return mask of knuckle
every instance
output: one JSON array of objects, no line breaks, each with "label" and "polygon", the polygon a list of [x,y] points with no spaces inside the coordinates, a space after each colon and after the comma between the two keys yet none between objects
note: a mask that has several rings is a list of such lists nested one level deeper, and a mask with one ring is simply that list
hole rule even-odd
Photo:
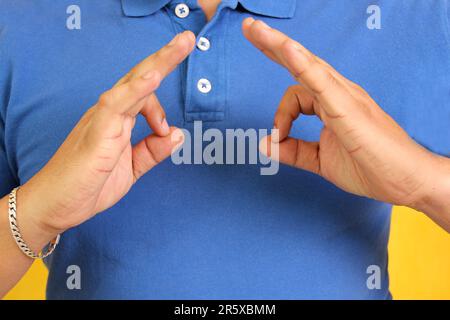
[{"label": "knuckle", "polygon": [[353,82],[351,82],[351,87],[352,85],[353,89],[360,93],[363,97],[367,97],[368,95],[364,88],[357,84]]},{"label": "knuckle", "polygon": [[306,55],[306,57],[305,61],[302,66],[295,70],[293,75],[297,80],[301,81],[301,77],[302,78],[306,76],[313,71],[319,65],[317,61],[310,55]]},{"label": "knuckle", "polygon": [[137,72],[137,68],[136,66],[134,67],[129,71],[125,77],[127,81],[129,81],[134,78],[136,77]]},{"label": "knuckle", "polygon": [[281,49],[288,49],[294,42],[293,40],[289,38],[285,38],[281,43]]},{"label": "knuckle", "polygon": [[166,118],[166,114],[164,109],[161,107],[158,108],[161,115],[161,118]]},{"label": "knuckle", "polygon": [[281,105],[279,109],[278,108],[279,116],[287,116],[292,120],[290,121],[295,120],[300,112],[299,89],[302,87],[299,85],[292,85],[287,88],[285,95],[285,103]]},{"label": "knuckle", "polygon": [[161,160],[158,156],[151,144],[149,139],[145,139],[145,145],[150,161],[153,165],[158,164]]},{"label": "knuckle", "polygon": [[323,72],[324,82],[329,85],[337,85],[338,81],[334,75],[330,72],[327,70],[323,69],[322,72]]},{"label": "knuckle", "polygon": [[101,107],[106,107],[112,105],[115,99],[114,98],[114,94],[112,90],[110,90],[105,92],[99,97],[98,104]]},{"label": "knuckle", "polygon": [[293,85],[289,86],[286,90],[285,95],[287,96],[291,95],[295,95],[297,93],[298,85]]},{"label": "knuckle", "polygon": [[165,46],[159,50],[154,53],[151,57],[151,60],[158,60],[162,59],[163,54],[164,56],[165,51],[170,50],[170,46],[169,48],[167,45]]},{"label": "knuckle", "polygon": [[123,116],[116,114],[112,114],[108,112],[103,112],[100,110],[97,114],[94,122],[92,128],[101,136],[107,138],[112,141],[112,140],[121,136],[123,128]]},{"label": "knuckle", "polygon": [[357,84],[352,82],[352,84],[353,88],[357,90],[358,91],[366,93],[365,92],[365,91],[361,86]]},{"label": "knuckle", "polygon": [[315,54],[314,53],[310,53],[309,55],[314,62],[322,64],[321,62],[323,61],[322,59]]},{"label": "knuckle", "polygon": [[130,71],[129,70],[128,74],[130,78],[135,77],[138,73],[140,69],[141,63],[138,64],[132,67]]},{"label": "knuckle", "polygon": [[321,67],[319,63],[313,54],[312,55],[311,53],[306,55],[306,60],[305,69],[306,71],[317,68]]},{"label": "knuckle", "polygon": [[358,108],[362,115],[368,119],[377,119],[379,115],[378,109],[373,106],[372,104],[365,102],[359,102],[359,108]]},{"label": "knuckle", "polygon": [[335,77],[327,70],[316,66],[318,70],[315,70],[315,72],[318,76],[319,81],[313,86],[311,88],[316,95],[321,95],[327,91],[330,88],[336,85],[337,85],[337,81]]},{"label": "knuckle", "polygon": [[135,76],[135,72],[133,68],[132,70],[131,70],[125,75],[123,79],[125,83],[126,82],[129,81],[131,79]]},{"label": "knuckle", "polygon": [[142,89],[141,82],[136,80],[135,81],[131,81],[127,84],[126,89],[126,91],[130,92],[132,94],[136,94],[140,93]]},{"label": "knuckle", "polygon": [[280,45],[280,49],[282,53],[284,53],[288,51],[292,45],[293,41],[294,40],[292,40],[288,38],[288,39],[283,40],[281,44]]}]

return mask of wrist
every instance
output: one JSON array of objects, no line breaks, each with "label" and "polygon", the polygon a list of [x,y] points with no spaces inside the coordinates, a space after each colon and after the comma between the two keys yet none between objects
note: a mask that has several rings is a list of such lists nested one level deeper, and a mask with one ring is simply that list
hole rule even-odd
[{"label": "wrist", "polygon": [[45,217],[46,215],[44,210],[41,201],[26,184],[17,191],[17,217],[19,228],[24,240],[30,248],[35,252],[39,252],[62,231],[54,228],[47,223]]},{"label": "wrist", "polygon": [[429,165],[429,175],[427,180],[427,184],[420,198],[414,203],[413,208],[428,215],[446,229],[449,230],[450,226],[450,159],[434,155],[432,155],[432,160]]}]

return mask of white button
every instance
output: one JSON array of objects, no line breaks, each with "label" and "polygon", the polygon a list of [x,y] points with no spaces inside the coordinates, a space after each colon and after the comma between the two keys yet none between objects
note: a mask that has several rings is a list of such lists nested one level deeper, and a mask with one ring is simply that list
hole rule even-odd
[{"label": "white button", "polygon": [[203,79],[205,78],[201,79],[200,79],[197,84],[198,90],[203,93],[205,93],[205,94],[210,92],[212,88],[211,82],[207,79]]},{"label": "white button", "polygon": [[200,50],[205,51],[209,50],[210,48],[210,42],[207,38],[203,37],[200,37],[197,43],[197,46]]},{"label": "white button", "polygon": [[177,17],[181,18],[185,18],[189,15],[190,11],[189,7],[185,4],[183,3],[179,3],[175,8],[175,13]]}]

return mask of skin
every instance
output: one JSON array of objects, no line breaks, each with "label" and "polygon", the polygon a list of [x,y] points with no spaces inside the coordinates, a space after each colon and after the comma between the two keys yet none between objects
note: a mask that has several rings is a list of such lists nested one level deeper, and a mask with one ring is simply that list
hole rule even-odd
[{"label": "skin", "polygon": [[220,4],[221,0],[198,0],[198,3],[202,9],[205,14],[207,21],[210,21],[214,15],[219,4]]},{"label": "skin", "polygon": [[[246,38],[267,56],[287,69],[300,84],[288,88],[275,114],[274,127],[279,130],[278,137],[267,137],[261,141],[260,148],[262,152],[281,162],[319,175],[347,192],[398,205],[407,206],[423,212],[450,233],[450,159],[438,156],[428,151],[413,141],[403,129],[387,114],[379,107],[363,89],[341,75],[323,60],[313,54],[300,44],[261,21],[248,18],[243,23],[243,32]],[[292,123],[301,115],[317,116],[324,124],[319,141],[309,142],[289,136]],[[279,154],[271,154],[274,144],[278,144]]]},{"label": "skin", "polygon": [[[300,84],[288,89],[275,115],[275,125],[279,130],[279,138],[274,141],[269,136],[261,141],[261,151],[269,155],[274,143],[279,145],[278,161],[316,173],[348,192],[400,205],[406,205],[426,213],[446,230],[450,231],[450,160],[430,153],[414,142],[369,96],[363,89],[341,76],[330,66],[293,40],[261,22],[249,18],[243,22],[243,32],[246,38],[270,58],[288,69]],[[38,252],[58,234],[82,223],[117,203],[141,176],[170,155],[173,150],[183,142],[182,131],[168,126],[164,111],[154,93],[162,80],[181,62],[188,56],[195,46],[195,36],[190,32],[184,32],[176,37],[170,44],[137,65],[110,90],[102,95],[96,104],[89,109],[45,167],[20,188],[18,195],[18,224],[24,239],[31,249]],[[17,283],[33,262],[21,252],[12,238],[6,213],[0,215],[0,296],[4,295]],[[307,142],[288,136],[292,123],[301,114],[318,116],[325,125],[319,142]],[[133,147],[130,139],[136,116],[140,114],[144,116],[154,133]],[[200,1],[207,17],[211,18],[219,1]],[[0,212],[7,212],[8,200],[5,196],[0,202]]]},{"label": "skin", "polygon": [[[116,204],[130,189],[140,177],[166,158],[183,142],[183,134],[181,130],[168,126],[164,111],[154,93],[164,78],[180,63],[188,56],[195,46],[195,35],[191,32],[187,31],[178,35],[166,46],[137,65],[110,90],[101,95],[97,103],[88,110],[49,162],[31,179],[21,187],[17,194],[17,220],[24,240],[33,251],[40,252],[45,245],[59,234],[70,228],[78,225]],[[6,196],[0,202],[0,222],[0,296],[6,294],[21,278],[33,261],[20,251],[11,234],[7,214],[8,200]],[[145,117],[154,133],[132,147],[130,140],[136,117],[140,114]]]}]

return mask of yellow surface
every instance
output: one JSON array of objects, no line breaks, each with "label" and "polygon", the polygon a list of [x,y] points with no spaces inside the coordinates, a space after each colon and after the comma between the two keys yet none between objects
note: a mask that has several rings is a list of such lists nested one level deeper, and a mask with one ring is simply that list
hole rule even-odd
[{"label": "yellow surface", "polygon": [[[391,236],[389,247],[389,265],[391,281],[391,291],[395,299],[450,299],[450,235],[438,227],[425,216],[406,208],[396,208],[393,213]],[[45,299],[45,285],[47,272],[42,263],[36,262],[19,284],[7,295],[5,299]]]},{"label": "yellow surface", "polygon": [[442,229],[436,226],[432,221],[422,214],[406,208],[396,208],[392,217],[391,237],[389,247],[389,268],[391,280],[391,291],[395,299],[450,299],[450,235]]},{"label": "yellow surface", "polygon": [[48,273],[46,268],[41,261],[35,262],[22,279],[15,287],[4,299],[9,300],[38,300],[45,299],[45,289],[47,277]]}]

